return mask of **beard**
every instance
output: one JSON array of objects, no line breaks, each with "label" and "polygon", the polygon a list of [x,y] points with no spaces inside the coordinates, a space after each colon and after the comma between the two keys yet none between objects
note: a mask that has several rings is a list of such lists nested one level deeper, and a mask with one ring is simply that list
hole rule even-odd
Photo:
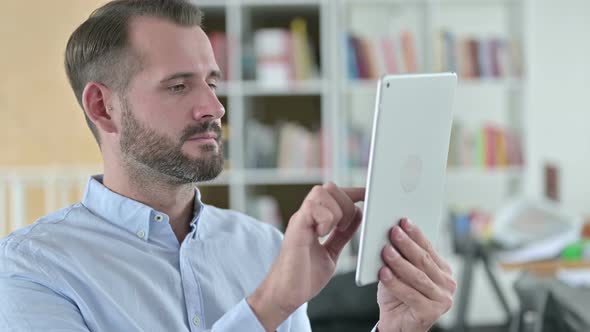
[{"label": "beard", "polygon": [[[224,168],[223,148],[221,140],[221,126],[214,122],[205,122],[201,124],[189,126],[185,128],[177,141],[158,133],[154,130],[143,125],[134,116],[132,110],[127,100],[123,100],[122,115],[122,130],[120,144],[121,151],[128,165],[132,164],[141,167],[135,167],[134,172],[141,172],[143,176],[164,175],[168,182],[175,185],[185,184],[212,180],[218,176]],[[202,156],[194,158],[189,156],[182,152],[182,145],[192,136],[208,132],[215,132],[217,136],[217,150],[214,144],[204,144],[200,146]]]}]

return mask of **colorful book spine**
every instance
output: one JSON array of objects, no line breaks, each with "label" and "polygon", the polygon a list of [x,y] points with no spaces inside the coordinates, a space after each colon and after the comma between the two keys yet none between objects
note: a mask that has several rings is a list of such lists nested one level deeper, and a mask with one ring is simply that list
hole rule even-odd
[{"label": "colorful book spine", "polygon": [[466,79],[485,78],[521,77],[523,69],[522,58],[522,49],[517,41],[495,37],[489,38],[476,38],[471,36],[458,38],[451,32],[446,30],[442,30],[434,37],[435,61],[435,65],[443,71],[451,71],[458,72],[462,78]]},{"label": "colorful book spine", "polygon": [[408,73],[413,73],[418,72],[417,53],[413,34],[407,30],[403,30],[401,33],[401,47],[402,47],[405,66]]},{"label": "colorful book spine", "polygon": [[384,63],[385,67],[385,72],[389,74],[395,74],[399,73],[398,64],[399,60],[396,54],[394,42],[392,38],[383,37],[380,41],[381,46],[381,50],[383,54]]},{"label": "colorful book spine", "polygon": [[358,65],[357,55],[355,51],[355,44],[352,36],[346,34],[345,39],[347,59],[347,63],[349,78],[353,79],[357,79],[360,77],[358,68],[359,64]]},{"label": "colorful book spine", "polygon": [[348,73],[348,77],[352,79],[375,79],[384,74],[394,74],[419,71],[418,58],[413,33],[409,31],[402,31],[399,35],[383,36],[375,38],[368,38],[351,34],[347,35],[345,39],[345,48],[347,55],[346,67]]},{"label": "colorful book spine", "polygon": [[225,32],[214,31],[209,33],[209,37],[212,47],[214,53],[215,59],[223,75],[223,80],[230,79],[233,75],[229,72],[228,57],[228,48],[229,48],[227,36]]},{"label": "colorful book spine", "polygon": [[448,159],[448,165],[452,167],[469,167],[484,168],[488,169],[493,168],[501,168],[517,166],[522,166],[524,162],[523,158],[522,141],[517,133],[511,130],[492,124],[486,124],[481,128],[471,131],[463,126],[460,122],[456,121],[453,125],[451,136]]},{"label": "colorful book spine", "polygon": [[303,80],[307,80],[311,78],[312,69],[311,66],[311,55],[310,46],[307,33],[307,24],[305,20],[301,18],[296,18],[291,21],[290,27],[293,52],[293,64],[294,78],[299,81]]}]

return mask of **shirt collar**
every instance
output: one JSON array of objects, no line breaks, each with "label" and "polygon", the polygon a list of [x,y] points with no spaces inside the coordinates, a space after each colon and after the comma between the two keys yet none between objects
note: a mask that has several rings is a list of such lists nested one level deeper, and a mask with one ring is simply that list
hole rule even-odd
[{"label": "shirt collar", "polygon": [[[90,177],[81,203],[93,213],[101,218],[126,230],[147,241],[150,233],[150,224],[153,222],[169,222],[169,217],[164,213],[154,209],[144,204],[121,195],[114,192],[103,185],[103,174]],[[202,210],[201,194],[197,187],[196,189],[191,227],[194,228]]]}]

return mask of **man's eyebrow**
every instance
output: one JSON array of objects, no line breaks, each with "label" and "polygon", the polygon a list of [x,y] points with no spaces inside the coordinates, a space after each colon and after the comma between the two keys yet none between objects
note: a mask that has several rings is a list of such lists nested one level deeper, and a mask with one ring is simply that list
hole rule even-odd
[{"label": "man's eyebrow", "polygon": [[[187,79],[196,76],[195,73],[189,72],[178,72],[180,73],[175,73],[164,78],[161,82],[162,83],[176,79],[183,78]],[[208,73],[207,79],[215,79],[220,80],[223,76],[221,71],[219,70],[213,70]]]},{"label": "man's eyebrow", "polygon": [[223,76],[222,72],[219,70],[213,70],[209,72],[208,78],[213,79],[221,80]]},{"label": "man's eyebrow", "polygon": [[161,83],[164,83],[171,80],[182,78],[191,78],[195,76],[195,74],[194,73],[186,72],[178,72],[180,73],[175,73],[171,75],[166,77],[162,80],[161,79]]}]

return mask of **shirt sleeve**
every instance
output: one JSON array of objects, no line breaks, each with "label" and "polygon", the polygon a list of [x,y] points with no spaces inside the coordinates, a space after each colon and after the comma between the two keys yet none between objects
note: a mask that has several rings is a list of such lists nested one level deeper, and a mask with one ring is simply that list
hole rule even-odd
[{"label": "shirt sleeve", "polygon": [[211,332],[238,331],[266,332],[264,328],[259,321],[245,299],[243,299],[234,307],[223,315],[212,327]]},{"label": "shirt sleeve", "polygon": [[2,245],[0,249],[0,300],[0,331],[15,332],[34,332],[48,331],[48,327],[53,331],[84,332],[89,331],[77,306],[66,297],[56,292],[50,284],[49,277],[40,273],[36,278],[32,278],[30,274],[26,273],[30,266],[35,266],[42,271],[41,262],[33,255],[18,251],[9,250],[8,246]]},{"label": "shirt sleeve", "polygon": [[[243,299],[234,308],[223,315],[213,326],[211,332],[217,332],[241,331],[258,332],[265,332],[264,328],[245,299]],[[277,328],[277,332],[311,332],[311,329],[309,319],[307,315],[307,304],[304,304],[299,308],[284,322]]]},{"label": "shirt sleeve", "polygon": [[13,332],[32,332],[53,330],[57,331],[80,332],[88,332],[86,325],[77,307],[66,299],[44,286],[24,279],[2,277],[0,280],[0,296],[3,300],[0,303],[0,331]]}]

